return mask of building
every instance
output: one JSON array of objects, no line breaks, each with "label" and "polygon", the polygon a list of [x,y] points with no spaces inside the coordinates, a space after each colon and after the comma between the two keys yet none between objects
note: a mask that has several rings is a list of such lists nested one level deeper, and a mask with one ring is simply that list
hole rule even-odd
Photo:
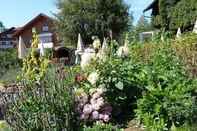
[{"label": "building", "polygon": [[148,8],[145,8],[143,12],[146,13],[144,12],[148,11],[152,9],[152,16],[155,16],[159,14],[159,0],[154,0],[151,4],[146,7]]},{"label": "building", "polygon": [[[42,42],[44,46],[44,48],[52,48],[58,45],[58,43],[57,36],[55,32],[55,28],[54,24],[55,20],[52,18],[44,14],[40,14],[37,16],[14,33],[13,37],[17,40],[17,43],[19,43],[19,39],[21,36],[21,38],[24,42],[26,47],[29,48],[31,47],[32,39],[32,29],[35,29],[38,34],[40,42],[41,43]],[[40,48],[40,44],[38,45]]]},{"label": "building", "polygon": [[3,49],[12,48],[16,47],[17,41],[16,43],[16,38],[13,37],[13,34],[19,29],[17,28],[13,27],[9,29],[7,29],[4,31],[0,33],[0,49]]}]

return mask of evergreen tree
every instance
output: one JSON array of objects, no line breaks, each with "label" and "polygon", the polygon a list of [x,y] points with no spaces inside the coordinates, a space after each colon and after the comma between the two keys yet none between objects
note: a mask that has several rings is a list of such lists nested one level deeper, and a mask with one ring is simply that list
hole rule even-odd
[{"label": "evergreen tree", "polygon": [[58,23],[57,23],[60,36],[64,39],[64,42],[76,43],[78,33],[81,33],[83,40],[88,44],[92,42],[91,36],[97,35],[101,40],[104,37],[108,36],[110,31],[110,29],[113,33],[114,38],[119,38],[119,37],[123,32],[128,30],[131,22],[131,18],[129,15],[129,8],[124,1],[125,0],[58,0],[57,4],[59,11],[60,12],[56,15],[58,19]]}]

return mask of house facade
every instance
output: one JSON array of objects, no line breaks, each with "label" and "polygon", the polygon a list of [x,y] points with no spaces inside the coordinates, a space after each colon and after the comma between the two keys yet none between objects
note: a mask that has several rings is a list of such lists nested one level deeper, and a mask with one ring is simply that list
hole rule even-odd
[{"label": "house facade", "polygon": [[35,29],[39,37],[40,42],[38,46],[38,48],[40,47],[40,43],[43,43],[45,49],[46,48],[52,48],[58,45],[57,34],[56,36],[54,24],[55,20],[50,17],[44,14],[40,14],[37,16],[21,28],[15,32],[13,36],[17,41],[17,43],[19,43],[19,39],[20,37],[23,41],[27,49],[31,47],[32,39],[33,35],[32,30]]},{"label": "house facade", "polygon": [[17,30],[17,28],[13,27],[9,29],[7,29],[4,31],[0,33],[0,49],[3,49],[12,48],[16,47],[17,43],[16,38],[13,37],[13,35]]}]

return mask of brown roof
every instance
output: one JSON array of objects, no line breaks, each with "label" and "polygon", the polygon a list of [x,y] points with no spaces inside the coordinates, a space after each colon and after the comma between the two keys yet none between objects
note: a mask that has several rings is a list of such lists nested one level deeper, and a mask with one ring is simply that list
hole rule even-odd
[{"label": "brown roof", "polygon": [[40,14],[26,24],[18,30],[15,32],[13,36],[15,36],[15,37],[20,35],[23,31],[31,27],[33,27],[34,23],[35,23],[43,18],[48,19],[54,20],[52,18],[46,15],[41,13],[42,14]]},{"label": "brown roof", "polygon": [[4,34],[11,34],[15,32],[16,30],[16,28],[14,27],[10,27],[12,28],[7,29],[4,31],[0,33],[0,36]]}]

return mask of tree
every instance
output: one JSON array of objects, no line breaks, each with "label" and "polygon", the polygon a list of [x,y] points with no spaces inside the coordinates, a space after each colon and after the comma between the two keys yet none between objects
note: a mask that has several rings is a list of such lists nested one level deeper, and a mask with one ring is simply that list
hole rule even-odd
[{"label": "tree", "polygon": [[168,15],[172,12],[172,8],[181,0],[158,0],[158,7],[159,5],[158,15],[154,16],[152,21],[154,26],[158,28],[162,28],[166,30],[169,30],[169,24],[171,20],[169,16],[171,15]]},{"label": "tree", "polygon": [[146,32],[144,31],[149,31],[153,30],[153,27],[151,23],[150,24],[150,20],[149,22],[144,16],[141,16],[136,25],[137,26],[134,26],[129,34],[130,38],[129,36],[129,41],[134,41],[139,39],[139,33]]},{"label": "tree", "polygon": [[143,16],[141,16],[135,28],[135,30],[139,32],[150,31],[152,28],[153,30],[151,23]]},{"label": "tree", "polygon": [[1,21],[0,22],[0,33],[4,31],[5,29],[5,27]]},{"label": "tree", "polygon": [[176,30],[180,27],[183,28],[181,29],[185,31],[187,30],[191,30],[193,29],[193,25],[194,25],[197,18],[197,1],[195,0],[181,0],[174,8],[173,6],[173,10],[169,15],[171,19],[170,24],[170,26],[169,26],[171,30]]},{"label": "tree", "polygon": [[92,41],[91,37],[96,35],[97,36],[101,39],[103,39],[103,37],[109,36],[110,29],[113,33],[114,38],[119,38],[121,34],[129,29],[130,21],[131,23],[131,18],[129,14],[129,8],[123,0],[58,0],[57,5],[59,12],[60,13],[56,14],[58,21],[57,23],[58,27],[58,31],[60,35],[66,43],[67,42],[76,43],[78,33],[81,33],[83,40],[88,44],[92,42]]}]

